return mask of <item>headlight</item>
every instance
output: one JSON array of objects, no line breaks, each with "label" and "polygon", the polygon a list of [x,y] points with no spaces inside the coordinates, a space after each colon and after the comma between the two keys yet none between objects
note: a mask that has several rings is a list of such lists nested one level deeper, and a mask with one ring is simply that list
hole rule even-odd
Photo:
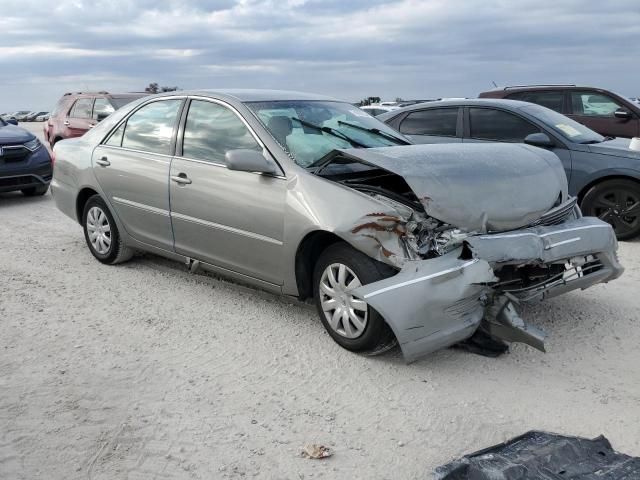
[{"label": "headlight", "polygon": [[29,150],[33,152],[40,148],[41,146],[41,142],[36,138],[34,138],[34,139],[25,143],[24,146]]}]

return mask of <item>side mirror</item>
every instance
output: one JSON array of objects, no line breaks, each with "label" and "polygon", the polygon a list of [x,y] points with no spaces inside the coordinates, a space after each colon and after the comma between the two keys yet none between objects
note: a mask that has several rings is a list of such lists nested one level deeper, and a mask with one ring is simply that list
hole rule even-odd
[{"label": "side mirror", "polygon": [[255,172],[269,174],[276,174],[276,169],[274,164],[268,161],[260,151],[247,149],[237,149],[228,151],[225,156],[227,167],[231,170],[250,172]]},{"label": "side mirror", "polygon": [[549,138],[549,136],[541,132],[537,132],[539,133],[534,133],[529,135],[524,139],[524,143],[530,145],[538,147],[547,148],[551,148],[556,146],[554,142]]},{"label": "side mirror", "polygon": [[109,116],[109,114],[104,112],[98,112],[96,117],[96,121],[99,122],[100,122],[105,119]]},{"label": "side mirror", "polygon": [[614,116],[617,118],[624,119],[631,119],[633,115],[632,114],[632,113],[622,107],[614,112]]},{"label": "side mirror", "polygon": [[14,118],[8,118],[10,119],[6,119],[5,121],[10,124],[18,126],[18,121]]}]

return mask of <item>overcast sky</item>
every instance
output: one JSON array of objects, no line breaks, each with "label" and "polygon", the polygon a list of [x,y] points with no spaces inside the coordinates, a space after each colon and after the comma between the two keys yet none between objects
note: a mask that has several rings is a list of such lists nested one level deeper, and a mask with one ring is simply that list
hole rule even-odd
[{"label": "overcast sky", "polygon": [[92,90],[126,91],[141,90],[150,82],[189,88],[266,88],[293,89],[326,94],[353,101],[372,94],[388,99],[476,96],[495,82],[500,85],[527,83],[575,83],[601,86],[629,96],[640,96],[640,0],[463,0],[55,0],[0,0],[0,112],[21,109],[49,109],[65,91]]}]

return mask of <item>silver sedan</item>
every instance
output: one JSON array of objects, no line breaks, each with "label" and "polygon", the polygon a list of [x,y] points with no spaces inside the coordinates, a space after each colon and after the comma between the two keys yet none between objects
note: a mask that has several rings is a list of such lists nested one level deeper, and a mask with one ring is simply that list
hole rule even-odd
[{"label": "silver sedan", "polygon": [[489,144],[415,145],[359,108],[334,99],[295,92],[247,90],[179,92],[146,97],[115,112],[83,137],[56,143],[54,176],[51,187],[58,208],[83,227],[88,248],[98,261],[112,265],[129,259],[135,251],[148,251],[186,263],[190,269],[204,268],[273,292],[314,299],[320,319],[335,342],[352,351],[379,353],[399,343],[406,359],[412,361],[435,350],[481,336],[497,341],[522,341],[544,350],[544,333],[522,321],[516,310],[517,303],[536,301],[617,278],[623,271],[616,258],[617,243],[611,227],[598,219],[582,217],[575,200],[567,194],[567,180],[559,159],[552,153],[526,145]]}]

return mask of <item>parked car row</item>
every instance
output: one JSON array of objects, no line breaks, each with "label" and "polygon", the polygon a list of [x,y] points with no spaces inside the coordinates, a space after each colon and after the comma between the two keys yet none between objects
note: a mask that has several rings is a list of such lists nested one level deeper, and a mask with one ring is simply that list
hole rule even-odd
[{"label": "parked car row", "polygon": [[628,144],[601,135],[581,124],[549,108],[521,101],[485,98],[454,101],[433,102],[407,107],[377,117],[416,143],[484,143],[489,142],[524,143],[543,148],[556,154],[563,164],[569,184],[569,192],[577,198],[584,214],[601,218],[613,226],[619,239],[624,240],[640,236],[640,152],[628,149]]},{"label": "parked car row", "polygon": [[[45,193],[50,182],[57,207],[82,226],[89,251],[101,263],[114,264],[128,260],[135,251],[149,251],[187,263],[192,270],[202,267],[282,294],[314,299],[321,322],[336,342],[351,351],[379,353],[399,343],[408,361],[455,343],[488,336],[497,345],[519,340],[544,351],[544,333],[520,319],[514,304],[538,300],[615,279],[624,272],[616,257],[617,241],[640,235],[640,154],[549,108],[524,101],[488,98],[432,101],[405,105],[378,105],[388,110],[377,118],[350,104],[319,96],[280,91],[234,90],[169,93],[143,98],[146,94],[66,93],[44,126],[45,139],[54,147],[56,166],[51,177],[52,163],[48,153],[31,134],[4,122],[0,129],[0,186],[32,196]],[[589,109],[605,112],[602,103],[588,97]]]},{"label": "parked car row", "polygon": [[48,112],[44,111],[16,111],[18,112],[13,112],[1,114],[0,117],[5,120],[12,119],[21,122],[44,121],[46,116],[48,119]]},{"label": "parked car row", "polygon": [[514,86],[501,88],[481,93],[479,98],[500,98],[525,101],[541,105],[563,114],[583,124],[602,135],[606,136],[631,138],[640,136],[640,105],[631,100],[604,89],[572,85],[530,85],[526,86]]},{"label": "parked car row", "polygon": [[[544,333],[520,319],[515,304],[541,300],[617,278],[624,272],[616,257],[617,242],[611,225],[598,218],[583,217],[572,194],[584,173],[562,163],[551,146],[588,155],[604,138],[559,114],[539,106],[503,100],[491,107],[482,100],[425,104],[389,112],[390,126],[348,103],[320,96],[280,91],[232,90],[175,92],[139,99],[111,114],[82,137],[56,143],[52,194],[59,209],[81,225],[89,251],[100,263],[115,264],[128,260],[136,250],[149,251],[186,263],[193,270],[202,267],[275,292],[314,300],[320,320],[335,341],[350,351],[380,353],[398,343],[408,361],[461,341],[487,337],[501,347],[504,341],[520,341],[544,350]],[[391,125],[415,138],[442,124],[447,125],[450,144],[417,145]],[[509,130],[496,115],[506,115],[521,119],[506,143],[495,137]],[[425,107],[441,110],[435,119],[421,127]],[[482,142],[467,142],[479,130]],[[610,202],[608,194],[602,193],[596,200]],[[577,178],[570,187],[566,173]]]}]

